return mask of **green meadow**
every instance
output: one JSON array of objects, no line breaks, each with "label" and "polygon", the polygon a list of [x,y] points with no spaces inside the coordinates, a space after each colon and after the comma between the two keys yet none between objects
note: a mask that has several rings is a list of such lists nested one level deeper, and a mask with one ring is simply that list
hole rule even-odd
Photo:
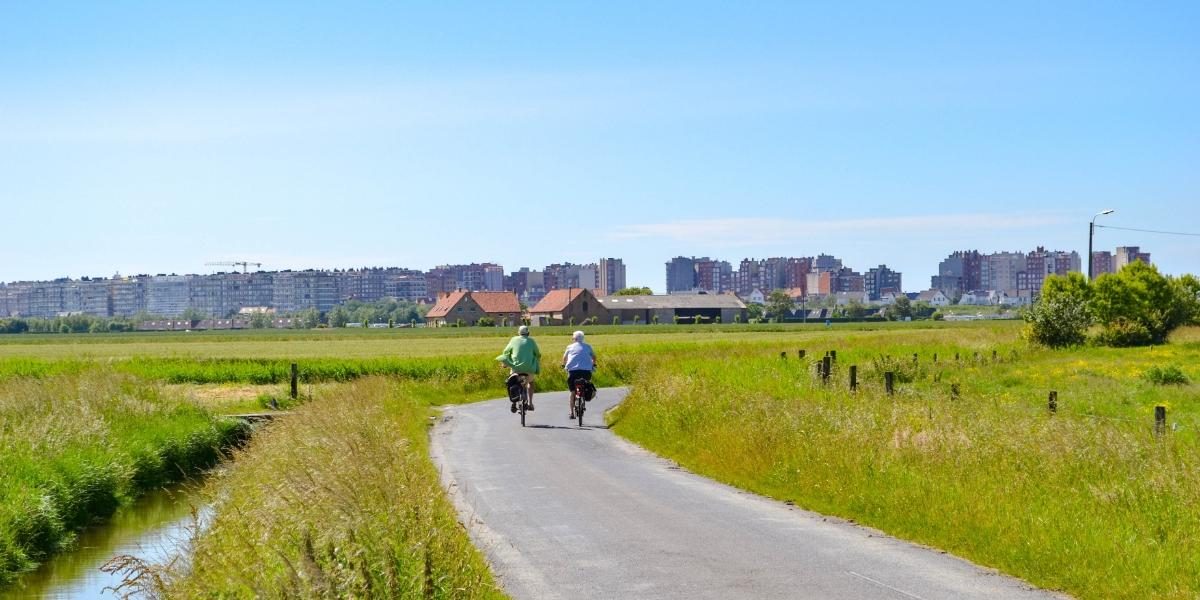
[{"label": "green meadow", "polygon": [[[1088,598],[1137,597],[1192,598],[1200,589],[1200,328],[1180,329],[1169,344],[1151,348],[1046,350],[1025,345],[1016,322],[583,327],[600,356],[599,385],[631,385],[630,398],[610,417],[615,432],[706,476],[958,554],[1045,587]],[[428,597],[500,597],[483,562],[456,523],[426,452],[426,432],[437,405],[502,396],[502,371],[492,361],[512,332],[504,329],[452,328],[0,336],[0,428],[5,432],[0,481],[0,581],[71,544],[72,534],[171,474],[194,472],[224,456],[229,465],[207,481],[217,516],[195,542],[195,569],[183,573],[132,564],[148,585],[168,596],[240,597],[306,595]],[[220,414],[261,409],[271,397],[294,409],[240,446],[236,424]],[[575,326],[534,329],[549,363],[539,387],[562,390],[565,378],[552,367]],[[302,396],[293,406],[286,393],[292,362],[299,366]],[[829,350],[837,351],[826,380],[817,368]],[[46,525],[30,528],[29,508],[36,505]],[[1155,430],[1155,406],[1166,407],[1165,427]],[[896,381],[893,395],[883,388],[888,371]],[[22,481],[6,476],[19,461]],[[1056,411],[1048,409],[1049,392],[1057,392]],[[857,390],[849,389],[851,366],[857,374]],[[119,464],[112,475],[95,467]]]}]

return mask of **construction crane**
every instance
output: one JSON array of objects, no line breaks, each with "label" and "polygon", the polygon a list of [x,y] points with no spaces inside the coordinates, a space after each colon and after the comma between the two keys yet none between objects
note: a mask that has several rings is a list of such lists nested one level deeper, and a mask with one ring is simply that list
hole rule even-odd
[{"label": "construction crane", "polygon": [[248,272],[248,267],[253,266],[260,269],[263,264],[259,262],[241,261],[229,261],[227,262],[208,262],[204,264],[207,266],[227,266],[234,267],[241,266],[243,269],[243,273]]}]

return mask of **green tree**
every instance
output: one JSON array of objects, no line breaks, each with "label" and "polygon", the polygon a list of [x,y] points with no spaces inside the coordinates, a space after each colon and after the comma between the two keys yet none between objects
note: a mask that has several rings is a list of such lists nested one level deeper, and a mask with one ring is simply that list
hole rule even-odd
[{"label": "green tree", "polygon": [[1116,346],[1132,346],[1165,343],[1173,330],[1189,322],[1194,316],[1196,298],[1189,289],[1190,284],[1161,274],[1156,267],[1139,261],[1129,264],[1118,273],[1102,275],[1091,287],[1091,309],[1096,320],[1103,328],[1097,339],[1102,344]]},{"label": "green tree", "polygon": [[747,317],[750,322],[757,322],[763,318],[763,306],[758,304],[749,304],[747,307]]},{"label": "green tree", "polygon": [[616,291],[614,295],[623,296],[648,295],[653,295],[652,290],[648,287],[629,287]]},{"label": "green tree", "polygon": [[272,320],[270,315],[264,312],[254,312],[250,319],[250,326],[254,329],[265,329],[270,327]]},{"label": "green tree", "polygon": [[897,295],[892,304],[885,308],[885,316],[890,320],[902,320],[913,317],[914,314],[912,301],[905,295]]},{"label": "green tree", "polygon": [[482,327],[494,327],[496,324],[495,320],[491,317],[487,316],[483,316],[477,320],[476,325]]},{"label": "green tree", "polygon": [[343,306],[336,306],[330,312],[328,318],[329,326],[332,328],[344,328],[350,320],[350,314]]},{"label": "green tree", "polygon": [[795,304],[794,298],[784,290],[780,289],[776,289],[767,296],[764,308],[766,315],[779,322],[788,317],[794,308]]},{"label": "green tree", "polygon": [[295,318],[294,322],[297,322],[302,328],[309,329],[316,328],[320,323],[320,312],[315,308],[309,308],[300,312]]},{"label": "green tree", "polygon": [[851,300],[845,308],[845,314],[852,319],[862,319],[866,314],[866,306],[861,302],[857,300]]},{"label": "green tree", "polygon": [[1044,281],[1041,295],[1034,305],[1023,311],[1022,316],[1026,323],[1023,335],[1032,342],[1049,347],[1064,347],[1080,345],[1086,341],[1087,333],[1093,319],[1088,303],[1092,293],[1086,280],[1081,273],[1071,273],[1066,276],[1050,276]]}]

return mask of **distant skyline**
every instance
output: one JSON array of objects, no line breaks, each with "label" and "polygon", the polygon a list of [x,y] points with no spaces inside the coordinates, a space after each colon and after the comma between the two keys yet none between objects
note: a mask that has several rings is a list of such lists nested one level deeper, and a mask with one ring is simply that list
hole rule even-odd
[{"label": "distant skyline", "polygon": [[[1067,2],[873,4],[814,6],[788,2],[735,6],[713,3],[501,4],[52,2],[6,6],[0,32],[0,281],[165,272],[207,272],[204,262],[249,259],[269,270],[393,266],[427,269],[437,264],[493,261],[510,270],[613,256],[626,260],[628,284],[663,290],[664,263],[674,256],[710,256],[735,263],[745,257],[835,255],[860,272],[882,263],[903,273],[907,290],[926,286],[941,259],[955,249],[1028,250],[1038,245],[1087,254],[1087,221],[1100,209],[1113,208],[1104,225],[1200,233],[1200,3],[1118,4]],[[1200,272],[1200,238],[1100,229],[1094,247],[1143,246],[1167,273]]]}]

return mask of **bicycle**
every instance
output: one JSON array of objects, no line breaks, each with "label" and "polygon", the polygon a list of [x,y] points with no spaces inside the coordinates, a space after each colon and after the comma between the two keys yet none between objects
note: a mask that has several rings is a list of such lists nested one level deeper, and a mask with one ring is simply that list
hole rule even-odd
[{"label": "bicycle", "polygon": [[520,420],[522,427],[526,427],[526,414],[530,404],[531,384],[528,375],[524,374],[518,374],[518,380],[520,383],[520,391],[519,393],[520,399],[518,403],[518,412],[520,416]]},{"label": "bicycle", "polygon": [[583,415],[585,411],[586,403],[585,391],[587,382],[583,379],[579,379],[574,382],[574,387],[571,393],[572,410],[576,417],[579,427],[583,427]]}]

